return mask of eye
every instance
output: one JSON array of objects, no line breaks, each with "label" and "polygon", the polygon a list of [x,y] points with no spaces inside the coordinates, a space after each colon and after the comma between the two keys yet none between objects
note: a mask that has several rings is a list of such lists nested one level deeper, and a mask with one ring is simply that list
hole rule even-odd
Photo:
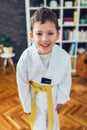
[{"label": "eye", "polygon": [[36,35],[41,36],[43,34],[41,33],[36,33]]},{"label": "eye", "polygon": [[53,32],[49,32],[48,35],[53,35],[54,33]]}]

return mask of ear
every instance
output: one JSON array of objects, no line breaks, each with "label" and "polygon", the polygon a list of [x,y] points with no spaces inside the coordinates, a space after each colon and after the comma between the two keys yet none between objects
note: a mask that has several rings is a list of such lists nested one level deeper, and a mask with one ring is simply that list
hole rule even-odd
[{"label": "ear", "polygon": [[30,39],[33,43],[33,34],[34,33],[30,32]]},{"label": "ear", "polygon": [[57,35],[57,40],[58,40],[60,36],[60,32],[58,30]]}]

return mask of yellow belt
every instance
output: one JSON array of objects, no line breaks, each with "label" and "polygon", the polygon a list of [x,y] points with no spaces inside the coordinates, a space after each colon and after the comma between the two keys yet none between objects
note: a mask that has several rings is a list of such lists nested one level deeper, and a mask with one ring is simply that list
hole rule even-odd
[{"label": "yellow belt", "polygon": [[47,91],[48,99],[48,130],[52,130],[53,128],[54,119],[54,115],[53,111],[54,113],[53,108],[53,104],[52,95],[51,88],[54,86],[50,85],[43,86],[33,81],[28,82],[30,83],[30,86],[33,91],[34,89],[34,95],[32,103],[31,119],[31,129],[33,129],[34,124],[36,116],[36,94],[39,92],[43,91]]}]

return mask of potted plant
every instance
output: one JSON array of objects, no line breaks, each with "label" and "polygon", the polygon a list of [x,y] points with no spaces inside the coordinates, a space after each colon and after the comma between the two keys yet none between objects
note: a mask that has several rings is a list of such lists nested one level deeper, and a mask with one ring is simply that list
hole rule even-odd
[{"label": "potted plant", "polygon": [[13,48],[12,43],[10,36],[6,35],[8,34],[3,34],[0,40],[0,42],[3,46],[3,49],[4,53],[12,53],[13,52]]}]

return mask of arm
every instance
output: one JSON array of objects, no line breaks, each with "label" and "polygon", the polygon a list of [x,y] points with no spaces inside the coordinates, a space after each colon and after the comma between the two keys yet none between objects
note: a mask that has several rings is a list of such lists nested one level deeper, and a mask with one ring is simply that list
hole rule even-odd
[{"label": "arm", "polygon": [[62,81],[58,86],[58,90],[57,103],[56,110],[58,114],[61,108],[62,104],[66,103],[70,98],[70,94],[71,84],[71,63],[70,58],[67,65],[67,68],[64,76]]},{"label": "arm", "polygon": [[17,65],[17,69],[16,76],[17,80],[18,92],[21,103],[24,110],[24,112],[29,113],[31,112],[31,94],[29,86],[28,75],[28,71],[27,73],[28,70],[27,65],[28,65],[26,61],[22,58],[21,57]]}]

